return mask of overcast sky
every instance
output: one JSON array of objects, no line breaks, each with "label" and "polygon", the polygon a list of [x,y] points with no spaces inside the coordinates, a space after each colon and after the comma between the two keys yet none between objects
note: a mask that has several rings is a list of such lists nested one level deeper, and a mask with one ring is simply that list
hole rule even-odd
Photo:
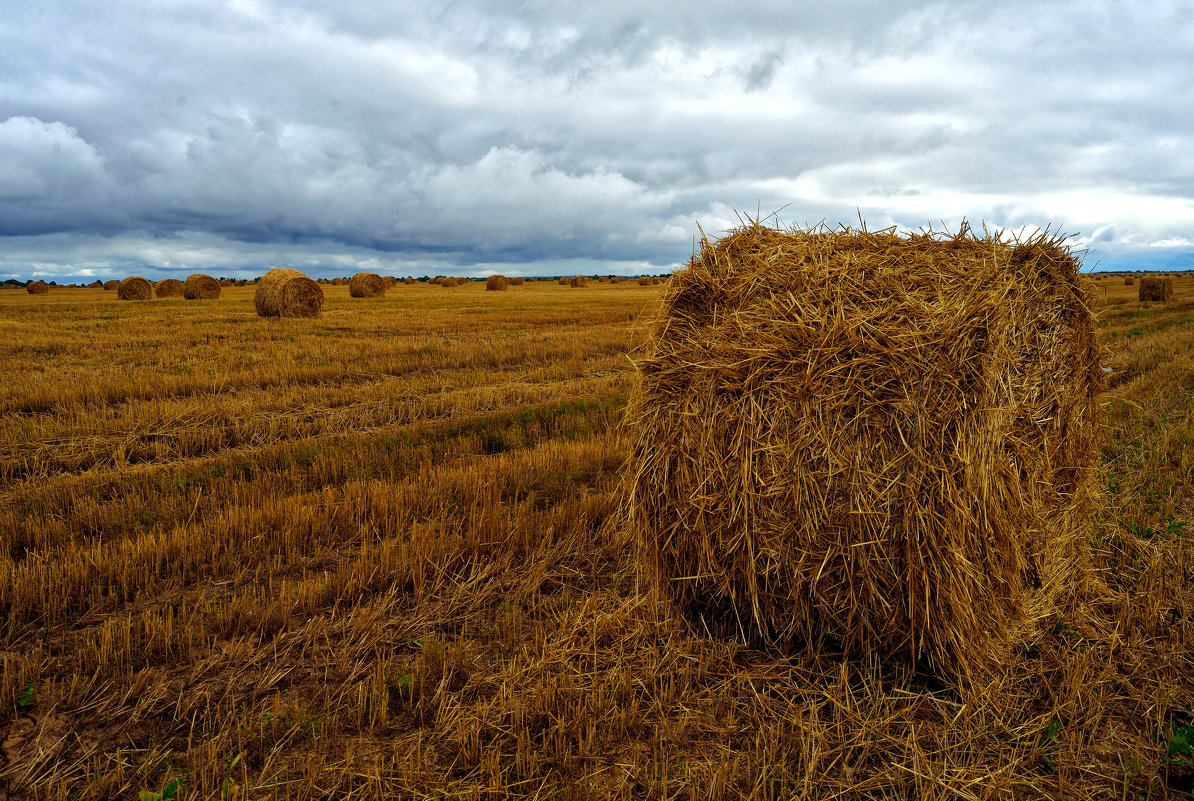
[{"label": "overcast sky", "polygon": [[377,2],[373,0],[4,0],[0,13],[0,277],[59,279],[188,274],[255,275],[272,265],[294,266],[316,275],[343,275],[362,269],[397,274],[660,272],[686,261],[700,229],[715,235],[736,222],[735,212],[782,211],[784,222],[866,222],[868,227],[976,224],[1015,228],[1052,225],[1090,249],[1088,269],[1161,268],[1194,264],[1194,3],[1157,1],[991,2],[889,0],[702,4],[690,2]]}]

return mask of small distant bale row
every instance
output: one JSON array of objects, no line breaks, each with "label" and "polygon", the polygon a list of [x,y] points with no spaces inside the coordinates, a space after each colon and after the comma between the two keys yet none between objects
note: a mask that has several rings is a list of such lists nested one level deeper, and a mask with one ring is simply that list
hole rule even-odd
[{"label": "small distant bale row", "polygon": [[212,277],[204,274],[192,274],[183,283],[183,297],[189,300],[210,300],[219,299],[221,292],[221,283]]},{"label": "small distant bale row", "polygon": [[38,280],[27,282],[26,287],[28,294],[35,295],[43,295],[49,293],[49,286],[46,282]]},{"label": "small distant bale row", "polygon": [[360,272],[353,275],[349,283],[350,296],[356,298],[370,298],[384,295],[386,288],[386,282],[381,276],[375,273]]},{"label": "small distant bale row", "polygon": [[314,318],[320,315],[324,298],[322,289],[316,282],[297,270],[284,268],[277,268],[271,270],[259,280],[255,292],[254,300],[256,311],[260,317]]},{"label": "small distant bale row", "polygon": [[178,279],[168,278],[157,282],[154,287],[155,295],[160,298],[177,297],[184,297],[184,285],[182,281]]},{"label": "small distant bale row", "polygon": [[1165,302],[1170,300],[1173,296],[1173,282],[1170,277],[1142,276],[1138,288],[1138,301],[1152,301]]},{"label": "small distant bale row", "polygon": [[149,300],[152,294],[152,285],[146,278],[138,276],[131,276],[122,280],[118,283],[117,292],[118,298],[122,300]]},{"label": "small distant bale row", "polygon": [[486,281],[486,291],[506,291],[510,285],[511,281],[504,275],[495,274],[488,277]]}]

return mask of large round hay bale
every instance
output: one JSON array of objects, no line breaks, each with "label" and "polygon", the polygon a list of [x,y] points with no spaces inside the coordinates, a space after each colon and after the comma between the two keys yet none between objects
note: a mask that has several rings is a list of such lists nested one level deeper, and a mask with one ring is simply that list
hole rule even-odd
[{"label": "large round hay bale", "polygon": [[214,277],[203,274],[193,274],[186,279],[183,286],[183,296],[189,300],[207,300],[218,299],[221,294],[221,284]]},{"label": "large round hay bale", "polygon": [[384,295],[386,285],[381,276],[375,273],[360,272],[353,275],[349,283],[350,296],[356,298],[370,298]]},{"label": "large round hay bale", "polygon": [[586,276],[580,275],[576,275],[569,280],[569,285],[574,288],[579,288],[587,286],[590,280]]},{"label": "large round hay bale", "polygon": [[486,291],[506,291],[511,283],[507,277],[495,274],[488,277],[486,281]]},{"label": "large round hay bale", "polygon": [[313,318],[320,315],[324,298],[321,286],[298,270],[283,268],[274,268],[260,279],[255,290],[254,301],[258,316],[273,317]]},{"label": "large round hay bale", "polygon": [[154,295],[159,298],[176,297],[180,297],[184,296],[184,285],[182,281],[178,279],[168,278],[157,282],[154,286]]},{"label": "large round hay bale", "polygon": [[652,283],[650,276],[642,276],[637,279],[638,285],[643,286],[650,286]]},{"label": "large round hay bale", "polygon": [[519,276],[509,277],[509,286],[521,286],[525,284],[525,279]]},{"label": "large round hay bale", "polygon": [[118,298],[122,300],[149,300],[152,294],[152,286],[146,278],[138,276],[130,276],[120,281],[117,288]]},{"label": "large round hay bale", "polygon": [[26,285],[27,293],[33,295],[43,295],[49,293],[49,286],[46,282],[39,280],[28,281]]},{"label": "large round hay bale", "polygon": [[399,282],[395,276],[383,276],[382,281],[383,279],[384,286],[386,290],[393,288],[397,286]]},{"label": "large round hay bale", "polygon": [[762,643],[837,647],[876,658],[905,654],[962,681],[1008,660],[1013,644],[1029,642],[1086,574],[1082,556],[1093,504],[1102,370],[1079,264],[1062,241],[1040,237],[1018,244],[998,240],[851,231],[782,231],[751,224],[703,247],[671,282],[651,334],[636,361],[638,378],[626,419],[632,433],[624,511],[653,584],[702,626],[747,632]]},{"label": "large round hay bale", "polygon": [[115,290],[119,287],[120,281],[115,279],[113,279],[103,283],[103,290]]},{"label": "large round hay bale", "polygon": [[1165,302],[1170,300],[1173,295],[1173,282],[1171,278],[1155,276],[1142,276],[1138,286],[1138,301],[1154,301]]}]

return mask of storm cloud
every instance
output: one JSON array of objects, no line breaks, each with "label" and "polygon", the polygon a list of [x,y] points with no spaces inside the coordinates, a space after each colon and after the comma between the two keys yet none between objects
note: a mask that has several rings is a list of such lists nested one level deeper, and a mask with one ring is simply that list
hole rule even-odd
[{"label": "storm cloud", "polygon": [[745,215],[778,211],[783,222],[838,224],[865,219],[870,228],[956,225],[963,219],[1019,230],[1048,226],[1073,235],[1103,269],[1182,266],[1194,251],[1194,5],[1186,2],[889,2],[720,4],[703,8],[677,3],[409,3],[200,0],[188,3],[8,0],[0,26],[0,277],[86,278],[124,275],[135,269],[153,278],[198,269],[243,276],[280,263],[331,276],[363,269],[414,275],[439,272],[659,272],[685,262],[702,230],[715,235]]}]

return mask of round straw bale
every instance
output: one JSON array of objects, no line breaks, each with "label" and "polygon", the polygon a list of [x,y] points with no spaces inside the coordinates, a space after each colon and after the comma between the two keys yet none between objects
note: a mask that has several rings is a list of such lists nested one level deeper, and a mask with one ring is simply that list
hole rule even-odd
[{"label": "round straw bale", "polygon": [[102,281],[96,280],[87,285],[88,288],[97,288],[102,289],[105,287]]},{"label": "round straw bale", "polygon": [[283,268],[274,268],[260,279],[255,290],[254,301],[258,316],[273,317],[313,318],[320,315],[324,298],[321,286],[298,270]]},{"label": "round straw bale", "polygon": [[221,278],[218,282],[221,287],[232,287],[234,284],[232,280],[227,278]]},{"label": "round straw bale", "polygon": [[221,283],[211,276],[204,274],[191,274],[183,284],[183,297],[189,300],[207,300],[218,299],[221,294]]},{"label": "round straw bale", "polygon": [[168,278],[157,282],[154,286],[154,292],[155,296],[160,298],[173,297],[184,297],[184,284],[180,279]]},{"label": "round straw bale", "polygon": [[503,291],[507,290],[511,282],[508,278],[502,275],[495,274],[488,277],[486,281],[486,291]]},{"label": "round straw bale", "polygon": [[115,290],[119,287],[120,281],[115,279],[113,279],[103,283],[103,290]]},{"label": "round straw bale", "polygon": [[561,277],[558,281],[559,286],[560,285],[566,286],[570,285],[570,279],[565,277]]},{"label": "round straw bale", "polygon": [[590,280],[586,276],[580,275],[576,275],[570,279],[569,283],[572,288],[581,288],[587,286]]},{"label": "round straw bale", "polygon": [[419,283],[412,277],[406,277],[403,282],[406,285],[413,285]]},{"label": "round straw bale", "polygon": [[512,286],[520,286],[525,284],[525,279],[522,277],[517,276],[509,278],[509,284]]},{"label": "round straw bale", "polygon": [[344,282],[342,278],[336,277],[331,279],[330,284],[336,286],[343,285]]},{"label": "round straw bale", "polygon": [[1170,277],[1142,276],[1138,286],[1138,301],[1151,301],[1166,302],[1173,298],[1173,282]]},{"label": "round straw bale", "polygon": [[33,295],[41,295],[49,293],[49,286],[46,282],[38,280],[28,281],[26,285],[27,293]]},{"label": "round straw bale", "polygon": [[360,272],[353,275],[349,283],[350,296],[356,298],[370,298],[384,295],[386,287],[384,279],[376,273]]},{"label": "round straw bale", "polygon": [[650,286],[652,283],[650,276],[642,276],[637,279],[638,285],[643,286]]},{"label": "round straw bale", "polygon": [[149,300],[152,294],[152,286],[148,280],[143,277],[137,276],[131,276],[120,281],[117,288],[118,298],[122,300]]},{"label": "round straw bale", "polygon": [[1124,281],[1124,284],[1129,286],[1134,284],[1134,278],[1131,276],[1127,276]]},{"label": "round straw bale", "polygon": [[962,682],[995,669],[1059,613],[1061,605],[1088,576],[1082,554],[1088,537],[1098,454],[1098,397],[1103,380],[1086,289],[1077,261],[1061,240],[1040,236],[1020,243],[956,236],[839,230],[775,230],[754,223],[703,247],[669,285],[655,325],[636,360],[637,380],[626,418],[632,437],[623,514],[637,537],[641,558],[652,583],[697,622],[775,645],[817,647],[820,643],[877,658],[905,655]]},{"label": "round straw bale", "polygon": [[393,288],[397,286],[399,282],[396,277],[387,275],[388,276],[383,276],[383,281],[385,289],[389,289]]}]

